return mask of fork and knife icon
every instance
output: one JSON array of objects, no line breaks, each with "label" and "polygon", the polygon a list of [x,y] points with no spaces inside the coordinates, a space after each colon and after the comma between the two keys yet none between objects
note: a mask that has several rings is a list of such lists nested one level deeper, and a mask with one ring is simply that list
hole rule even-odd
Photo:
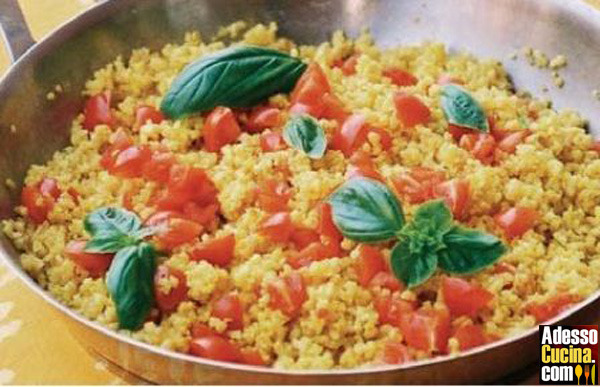
[{"label": "fork and knife icon", "polygon": [[[575,373],[578,379],[578,385],[580,385],[580,377],[582,376],[582,372],[585,376],[585,385],[588,385],[588,379],[590,375],[590,366],[586,364],[584,369],[583,370],[581,365],[577,365],[575,368]],[[591,382],[593,386],[595,383],[595,365],[593,365],[591,371],[592,378]]]}]

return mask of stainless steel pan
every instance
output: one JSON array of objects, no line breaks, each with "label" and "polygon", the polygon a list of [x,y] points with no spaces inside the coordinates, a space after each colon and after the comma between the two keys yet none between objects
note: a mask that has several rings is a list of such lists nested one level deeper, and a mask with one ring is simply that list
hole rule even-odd
[{"label": "stainless steel pan", "polygon": [[[590,131],[600,135],[600,102],[592,97],[592,90],[600,87],[600,13],[586,3],[575,0],[205,0],[126,0],[105,2],[68,22],[42,41],[29,48],[33,42],[24,24],[15,0],[0,0],[0,16],[15,62],[0,84],[0,183],[9,178],[20,184],[29,165],[47,160],[54,152],[67,144],[70,122],[82,105],[80,94],[84,82],[94,71],[120,54],[127,56],[131,49],[140,46],[158,48],[168,42],[180,40],[186,30],[198,30],[206,36],[213,34],[220,26],[241,19],[253,22],[278,21],[281,33],[302,42],[318,42],[329,37],[332,31],[341,28],[354,35],[364,26],[368,26],[379,44],[386,46],[429,40],[443,41],[453,50],[467,50],[479,56],[491,56],[503,61],[513,77],[516,86],[552,99],[557,107],[574,107],[590,120]],[[390,366],[373,369],[293,372],[222,363],[190,357],[134,341],[89,321],[58,303],[25,274],[18,264],[18,255],[8,241],[0,235],[0,255],[29,288],[57,310],[83,344],[112,362],[150,381],[172,383],[242,383],[246,384],[289,383],[482,383],[494,380],[536,360],[537,356],[537,329],[465,353],[458,357],[444,357],[402,366]],[[551,85],[550,74],[530,67],[524,60],[508,60],[509,55],[524,46],[538,48],[550,55],[565,54],[571,63],[563,73],[567,83],[561,91],[552,86],[547,94],[541,91],[544,85]],[[596,293],[576,309],[559,316],[555,321],[590,323],[598,318],[599,293]],[[0,184],[0,218],[9,217],[18,198],[18,192]],[[65,90],[55,101],[46,100],[46,95],[59,82]],[[16,134],[10,131],[11,124],[17,128]]]}]

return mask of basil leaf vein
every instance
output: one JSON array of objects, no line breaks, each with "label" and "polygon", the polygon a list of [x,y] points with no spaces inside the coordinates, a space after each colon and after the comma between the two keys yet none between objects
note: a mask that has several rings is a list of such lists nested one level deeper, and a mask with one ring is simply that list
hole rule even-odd
[{"label": "basil leaf vein", "polygon": [[290,118],[284,129],[283,138],[288,145],[293,148],[304,152],[309,157],[315,159],[321,158],[325,153],[327,142],[323,128],[319,124],[316,120],[308,115],[295,115]]},{"label": "basil leaf vein", "polygon": [[495,236],[476,230],[455,226],[451,231],[444,235],[444,243],[447,248],[441,252],[439,259],[439,264],[442,269],[450,273],[463,274],[469,274],[482,269],[496,262],[507,250],[505,245]]},{"label": "basil leaf vein", "polygon": [[442,90],[441,105],[446,118],[449,123],[459,126],[477,130],[488,133],[489,127],[486,115],[479,103],[463,88],[453,84],[443,86]]},{"label": "basil leaf vein", "polygon": [[161,109],[168,117],[176,119],[198,112],[205,112],[218,106],[237,107],[249,107],[255,105],[273,94],[291,91],[298,79],[306,69],[306,64],[299,59],[280,51],[262,47],[252,46],[235,46],[203,57],[187,66],[174,80],[161,105]]},{"label": "basil leaf vein", "polygon": [[87,242],[85,250],[89,252],[100,253],[113,253],[118,251],[122,248],[136,244],[146,236],[151,235],[154,231],[150,228],[143,228],[140,219],[135,213],[122,209],[114,207],[104,207],[96,210],[89,214],[84,221],[84,227],[88,233],[92,236],[91,240]]}]

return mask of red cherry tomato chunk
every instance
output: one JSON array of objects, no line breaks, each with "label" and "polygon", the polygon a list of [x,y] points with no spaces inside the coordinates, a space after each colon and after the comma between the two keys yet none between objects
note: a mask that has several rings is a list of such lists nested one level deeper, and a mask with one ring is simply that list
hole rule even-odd
[{"label": "red cherry tomato chunk", "polygon": [[392,178],[392,182],[396,190],[401,197],[407,200],[412,204],[418,204],[432,199],[435,197],[434,188],[445,180],[445,175],[442,171],[437,171],[424,167],[414,167],[409,172],[403,173]]},{"label": "red cherry tomato chunk", "polygon": [[495,216],[496,222],[500,228],[502,228],[507,238],[511,239],[519,237],[526,233],[528,230],[532,229],[539,218],[539,213],[534,209],[522,207],[513,207]]},{"label": "red cherry tomato chunk", "polygon": [[408,349],[403,343],[395,341],[387,341],[384,346],[383,357],[383,361],[387,364],[403,364],[412,360],[409,354]]},{"label": "red cherry tomato chunk", "polygon": [[266,179],[257,188],[257,206],[267,212],[279,212],[288,210],[288,202],[292,194],[291,189],[287,183],[285,182],[274,179]]},{"label": "red cherry tomato chunk", "polygon": [[269,216],[261,222],[259,229],[261,234],[262,234],[268,238],[273,242],[280,243],[286,243],[290,238],[294,228],[291,221],[290,214],[287,212],[278,212]]},{"label": "red cherry tomato chunk", "polygon": [[404,286],[392,273],[381,271],[376,274],[371,280],[369,284],[370,287],[377,287],[386,288],[393,292],[403,290]]},{"label": "red cherry tomato chunk", "polygon": [[298,273],[294,272],[284,277],[280,277],[267,284],[267,289],[270,299],[269,304],[273,309],[277,309],[281,311],[290,318],[295,318],[300,314],[302,306],[308,297],[306,291],[303,277]]},{"label": "red cherry tomato chunk", "polygon": [[244,310],[238,295],[226,294],[215,301],[212,306],[212,316],[227,321],[227,328],[230,330],[238,330],[243,328],[243,316]]},{"label": "red cherry tomato chunk", "polygon": [[332,139],[331,148],[342,151],[346,157],[349,157],[356,151],[366,142],[369,129],[368,125],[366,123],[364,116],[360,114],[353,114],[346,119],[340,129],[335,131]]},{"label": "red cherry tomato chunk", "polygon": [[333,220],[332,212],[332,208],[330,204],[326,202],[319,203],[319,222],[317,232],[321,235],[333,241],[342,242],[343,236],[335,224]]},{"label": "red cherry tomato chunk", "polygon": [[183,244],[191,242],[197,238],[203,230],[202,225],[184,218],[184,217],[177,213],[172,211],[160,211],[149,217],[145,222],[146,225],[156,227],[157,231],[154,235],[158,249],[170,251]]},{"label": "red cherry tomato chunk", "polygon": [[399,68],[395,67],[389,67],[383,70],[383,75],[391,80],[394,85],[401,87],[414,85],[418,83],[418,79],[413,75],[409,72]]},{"label": "red cherry tomato chunk", "polygon": [[531,302],[526,305],[525,309],[527,312],[535,317],[537,323],[542,323],[551,319],[561,313],[572,305],[582,300],[582,297],[577,295],[567,294],[559,294],[554,296],[553,296],[544,302]]},{"label": "red cherry tomato chunk", "polygon": [[175,311],[180,303],[187,299],[188,288],[185,274],[179,270],[163,264],[158,267],[155,273],[154,280],[154,292],[157,306],[162,313],[169,313]]},{"label": "red cherry tomato chunk", "polygon": [[93,253],[89,253],[85,251],[86,241],[82,240],[76,240],[68,243],[64,252],[67,258],[71,259],[76,265],[88,272],[92,278],[98,278],[103,276],[108,269],[115,254]]},{"label": "red cherry tomato chunk", "polygon": [[249,115],[248,120],[245,126],[246,131],[250,133],[257,133],[261,132],[266,129],[276,127],[281,124],[281,112],[278,108],[267,106],[261,106],[253,109]]},{"label": "red cherry tomato chunk", "polygon": [[205,336],[203,337],[195,338],[191,340],[189,348],[189,353],[199,357],[220,361],[236,363],[242,361],[242,354],[239,348],[230,341],[220,336]]},{"label": "red cherry tomato chunk", "polygon": [[494,154],[496,147],[496,141],[492,135],[480,133],[478,134],[466,134],[461,137],[459,142],[459,146],[467,150],[477,159],[484,164],[490,164],[493,162]]},{"label": "red cherry tomato chunk", "polygon": [[220,267],[226,267],[230,264],[234,257],[235,242],[235,238],[233,234],[230,234],[225,236],[219,237],[193,246],[189,253],[191,259],[196,261],[203,260]]},{"label": "red cherry tomato chunk", "polygon": [[29,185],[24,187],[21,193],[21,203],[27,210],[27,216],[34,224],[40,224],[47,220],[49,214],[52,210],[57,200],[60,196],[62,192],[58,187],[58,184],[55,179],[49,178],[44,178],[41,181],[34,185]]},{"label": "red cherry tomato chunk", "polygon": [[447,310],[433,309],[420,309],[417,311],[406,315],[401,318],[400,327],[408,346],[430,353],[445,353],[447,349],[447,343],[450,336],[451,325],[450,324],[450,315]]},{"label": "red cherry tomato chunk", "polygon": [[394,95],[394,102],[396,110],[396,114],[398,119],[405,128],[412,128],[418,125],[425,125],[431,120],[431,113],[428,107],[416,96],[403,92],[399,92]]},{"label": "red cherry tomato chunk", "polygon": [[266,366],[268,365],[262,356],[259,351],[252,349],[241,349],[241,363],[249,365],[260,366]]},{"label": "red cherry tomato chunk", "polygon": [[479,325],[470,324],[468,325],[464,325],[454,329],[453,332],[452,337],[456,338],[459,343],[459,347],[461,351],[463,351],[480,346],[486,344],[487,339],[482,327]]},{"label": "red cherry tomato chunk", "polygon": [[210,152],[218,152],[223,146],[236,142],[241,132],[241,130],[234,114],[232,110],[226,107],[220,107],[215,108],[207,117],[203,128],[203,137],[206,150]]},{"label": "red cherry tomato chunk", "polygon": [[380,250],[372,246],[363,244],[359,246],[359,254],[355,268],[358,278],[358,283],[366,288],[377,273],[386,271],[387,268],[385,260]]},{"label": "red cherry tomato chunk", "polygon": [[402,319],[414,312],[415,308],[415,303],[400,298],[395,295],[382,295],[376,297],[374,301],[374,305],[379,317],[379,322],[382,324],[388,324],[396,327],[400,327]]},{"label": "red cherry tomato chunk", "polygon": [[194,167],[179,165],[175,165],[170,169],[169,179],[166,189],[163,193],[157,200],[155,204],[161,210],[166,210],[183,211],[186,206],[189,202],[193,202],[202,207],[215,204],[218,204],[216,196],[218,192],[212,181],[203,169]]},{"label": "red cherry tomato chunk", "polygon": [[350,165],[347,172],[347,177],[348,179],[359,176],[365,177],[373,179],[384,182],[384,179],[378,171],[373,161],[367,153],[361,150],[359,150],[352,155],[350,159]]},{"label": "red cherry tomato chunk", "polygon": [[113,128],[116,124],[116,119],[110,109],[112,97],[111,91],[106,91],[90,97],[85,103],[84,108],[84,119],[82,124],[83,128],[89,131],[93,130],[98,125],[107,125]]},{"label": "red cherry tomato chunk", "polygon": [[473,317],[482,309],[486,307],[493,298],[492,294],[484,288],[480,286],[471,284],[465,280],[459,278],[447,277],[442,278],[441,293],[445,303],[453,317],[465,315]]},{"label": "red cherry tomato chunk", "polygon": [[142,177],[148,180],[163,183],[168,183],[171,168],[176,162],[175,156],[169,152],[153,152],[149,160],[144,165],[142,169]]},{"label": "red cherry tomato chunk", "polygon": [[260,143],[261,149],[265,152],[270,152],[282,150],[286,148],[287,146],[281,134],[273,132],[263,133],[260,138]]},{"label": "red cherry tomato chunk", "polygon": [[459,220],[464,218],[470,201],[470,185],[467,180],[457,179],[453,179],[439,184],[434,187],[434,197],[441,198],[443,199],[453,214],[454,218]]},{"label": "red cherry tomato chunk", "polygon": [[136,110],[134,128],[138,129],[142,126],[150,122],[156,124],[161,123],[165,118],[161,112],[155,108],[151,106],[144,105],[137,108]]}]

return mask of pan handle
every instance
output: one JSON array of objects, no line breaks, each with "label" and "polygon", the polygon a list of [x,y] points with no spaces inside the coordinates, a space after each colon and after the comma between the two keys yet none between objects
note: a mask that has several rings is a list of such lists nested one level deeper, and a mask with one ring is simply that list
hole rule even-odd
[{"label": "pan handle", "polygon": [[7,49],[11,61],[14,62],[20,58],[35,42],[30,32],[20,7],[17,0],[0,0],[0,33]]}]

